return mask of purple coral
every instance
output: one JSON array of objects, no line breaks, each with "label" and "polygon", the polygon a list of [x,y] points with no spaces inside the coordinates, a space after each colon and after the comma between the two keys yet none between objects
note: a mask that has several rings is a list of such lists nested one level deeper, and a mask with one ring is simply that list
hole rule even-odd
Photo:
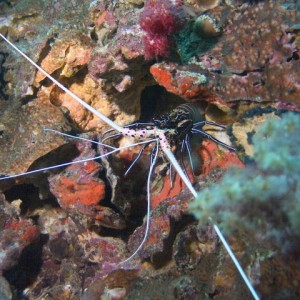
[{"label": "purple coral", "polygon": [[170,48],[172,41],[172,35],[176,32],[181,29],[183,24],[184,18],[181,8],[182,2],[179,0],[170,1],[168,0],[163,0],[159,1],[155,0],[148,0],[144,6],[144,10],[141,14],[139,20],[139,24],[146,34],[144,38],[144,51],[145,59],[150,59],[155,58],[159,56],[164,57],[170,57]]}]

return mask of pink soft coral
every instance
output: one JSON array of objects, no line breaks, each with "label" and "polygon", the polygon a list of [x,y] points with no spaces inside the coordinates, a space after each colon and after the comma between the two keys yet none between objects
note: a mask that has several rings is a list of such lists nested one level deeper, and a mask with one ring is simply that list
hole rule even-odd
[{"label": "pink soft coral", "polygon": [[145,59],[150,60],[148,59],[157,58],[158,56],[165,57],[169,57],[170,55],[170,42],[168,37],[166,36],[161,35],[158,35],[154,36],[145,36],[144,39],[144,53]]},{"label": "pink soft coral", "polygon": [[148,0],[145,5],[143,11],[140,16],[139,23],[141,27],[146,33],[144,40],[144,48],[145,59],[150,59],[155,58],[159,56],[164,57],[170,57],[170,47],[172,39],[172,35],[182,27],[183,23],[183,15],[181,9],[182,2],[178,0],[171,1],[165,0]]}]

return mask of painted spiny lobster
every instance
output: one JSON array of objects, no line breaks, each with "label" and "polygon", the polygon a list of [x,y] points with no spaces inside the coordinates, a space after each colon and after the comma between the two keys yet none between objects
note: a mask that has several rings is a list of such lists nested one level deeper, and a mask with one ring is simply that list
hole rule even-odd
[{"label": "painted spiny lobster", "polygon": [[[144,237],[138,248],[126,259],[118,264],[124,264],[130,260],[140,251],[147,239],[150,223],[150,180],[160,150],[166,156],[173,168],[175,169],[195,198],[198,194],[191,183],[186,173],[185,168],[180,166],[172,151],[172,147],[176,144],[180,146],[182,154],[186,151],[190,153],[189,141],[191,134],[198,133],[233,151],[232,147],[216,139],[200,128],[204,125],[208,124],[219,127],[224,128],[224,126],[213,122],[206,121],[198,116],[194,106],[188,105],[182,105],[172,111],[168,114],[155,118],[149,123],[137,123],[122,127],[115,123],[74,94],[44,70],[20,50],[4,36],[0,33],[0,37],[48,78],[66,93],[112,128],[112,132],[107,132],[106,134],[112,133],[105,137],[102,143],[107,139],[120,136],[127,136],[134,137],[140,141],[127,146],[116,148],[103,144],[111,149],[107,153],[98,157],[89,159],[76,161],[76,163],[83,162],[112,154],[126,148],[142,145],[142,148],[137,158],[138,159],[146,147],[153,143],[154,145],[151,156],[151,161],[148,175],[147,186],[147,198],[148,202],[147,207],[146,228]],[[213,227],[252,294],[255,299],[259,299],[259,297],[235,256],[219,228],[211,219]],[[58,166],[54,166],[46,168],[9,176],[0,179],[2,180],[47,170]],[[58,165],[63,166],[72,164],[73,162]]]}]

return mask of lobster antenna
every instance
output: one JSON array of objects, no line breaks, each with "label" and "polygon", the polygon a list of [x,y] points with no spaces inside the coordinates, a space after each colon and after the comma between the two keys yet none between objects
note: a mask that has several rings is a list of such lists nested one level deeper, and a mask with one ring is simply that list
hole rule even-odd
[{"label": "lobster antenna", "polygon": [[184,141],[184,143],[185,143],[189,158],[190,164],[192,170],[193,176],[195,176],[194,173],[194,166],[193,162],[192,153],[189,142],[189,136],[187,135]]},{"label": "lobster antenna", "polygon": [[215,126],[218,127],[225,129],[226,129],[226,126],[212,121],[205,121],[207,120],[203,121],[197,122],[193,124],[193,128],[200,126],[209,125]]},{"label": "lobster antenna", "polygon": [[151,139],[153,140],[149,140],[132,144],[125,146],[117,148],[111,151],[101,155],[94,157],[75,161],[69,162],[48,167],[42,168],[35,170],[25,172],[0,178],[0,181],[7,179],[19,177],[26,175],[34,174],[36,173],[54,169],[56,168],[68,166],[73,164],[82,163],[98,159],[105,157],[122,150],[125,149],[149,143],[156,141],[156,139]]},{"label": "lobster antenna", "polygon": [[236,151],[236,149],[226,144],[209,134],[202,130],[193,128],[192,131],[192,133],[195,133],[200,134],[213,141],[217,144],[218,144],[232,151]]},{"label": "lobster antenna", "polygon": [[48,132],[52,132],[56,134],[57,134],[74,139],[92,143],[98,145],[99,145],[112,149],[117,149],[117,148],[106,144],[89,139],[81,137],[80,137],[73,135],[64,133],[57,130],[46,128],[43,129],[43,130]]},{"label": "lobster antenna", "polygon": [[158,148],[159,150],[158,143],[158,139],[156,139],[156,148],[154,156],[152,162],[151,162],[147,180],[147,207],[146,226],[144,236],[142,241],[138,247],[128,258],[123,261],[122,261],[118,264],[123,264],[132,259],[140,250],[142,248],[148,237],[150,226],[151,203],[151,178],[157,158],[158,154]]},{"label": "lobster antenna", "polygon": [[221,241],[227,252],[230,256],[232,260],[239,272],[241,276],[246,284],[252,295],[255,300],[260,300],[259,296],[258,295],[248,277],[241,266],[233,252],[230,246],[226,240],[224,236],[217,225],[213,223],[213,225],[214,229]]},{"label": "lobster antenna", "polygon": [[124,174],[124,176],[128,176],[127,175],[133,167],[136,162],[138,161],[141,156],[143,152],[149,144],[145,144],[141,149],[136,157],[130,165],[127,170]]},{"label": "lobster antenna", "polygon": [[[217,225],[211,220],[214,228],[223,245],[228,253],[240,274],[255,300],[259,300],[260,299],[252,284],[241,266],[233,252],[229,244],[226,240],[224,236]],[[178,173],[193,195],[197,199],[198,195],[191,183],[182,170],[173,154],[173,153],[170,149],[166,149],[165,152],[169,160],[173,165]]]},{"label": "lobster antenna", "polygon": [[3,39],[14,49],[28,61],[34,66],[42,73],[60,88],[70,96],[76,101],[79,103],[92,113],[98,117],[104,122],[116,130],[116,131],[121,132],[123,128],[115,123],[98,111],[84,101],[68,89],[49,74],[42,68],[38,65],[30,58],[12,43],[5,37],[0,32],[0,37]]},{"label": "lobster antenna", "polygon": [[176,170],[181,178],[184,182],[188,188],[195,198],[199,195],[197,193],[196,191],[192,185],[190,181],[184,173],[182,169],[176,159],[173,153],[170,149],[165,149],[164,153],[165,153],[168,158],[170,162]]}]

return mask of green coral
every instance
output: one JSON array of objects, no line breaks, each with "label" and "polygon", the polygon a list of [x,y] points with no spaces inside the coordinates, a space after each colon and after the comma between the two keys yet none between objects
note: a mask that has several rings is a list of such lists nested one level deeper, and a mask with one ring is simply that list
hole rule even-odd
[{"label": "green coral", "polygon": [[[184,27],[179,33],[174,35],[176,44],[181,61],[185,64],[189,62],[194,56],[200,55],[205,53],[216,44],[218,40],[217,37],[222,31],[216,25],[214,20],[208,16],[203,15],[187,23]],[[209,22],[212,24],[212,28],[215,28],[215,33],[210,33],[212,32],[207,33],[203,24],[203,22]]]},{"label": "green coral", "polygon": [[201,223],[206,222],[211,218],[223,229],[225,233],[230,234],[237,230],[243,229],[252,231],[261,238],[271,238],[281,246],[283,251],[289,250],[297,244],[296,240],[300,239],[300,146],[300,115],[295,113],[285,113],[281,120],[270,119],[263,124],[253,138],[254,150],[254,164],[243,169],[233,169],[228,171],[219,183],[200,192],[198,198],[190,204],[190,210]]}]

